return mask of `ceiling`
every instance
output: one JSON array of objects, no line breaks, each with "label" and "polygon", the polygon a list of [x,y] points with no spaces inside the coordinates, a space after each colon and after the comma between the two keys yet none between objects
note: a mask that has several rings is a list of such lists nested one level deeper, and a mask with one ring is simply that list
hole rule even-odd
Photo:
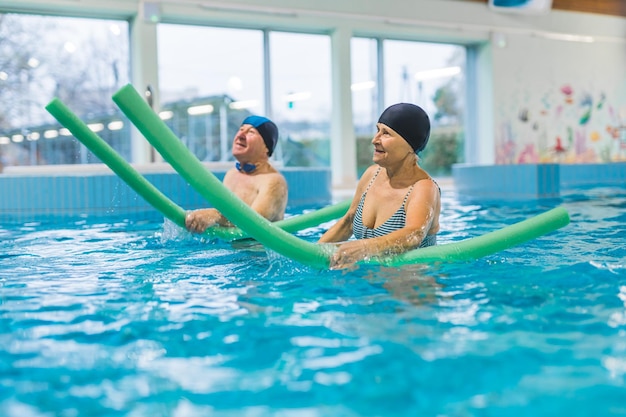
[{"label": "ceiling", "polygon": [[[552,0],[552,9],[559,10],[573,11],[609,15],[626,17],[626,0]],[[487,4],[489,0],[458,0],[461,1],[467,1],[483,3]]]}]

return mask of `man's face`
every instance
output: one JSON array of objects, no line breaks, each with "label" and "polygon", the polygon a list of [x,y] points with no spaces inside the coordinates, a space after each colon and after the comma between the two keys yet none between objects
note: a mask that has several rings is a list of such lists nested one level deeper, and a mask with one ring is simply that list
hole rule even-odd
[{"label": "man's face", "polygon": [[260,159],[266,159],[268,151],[262,137],[256,128],[249,124],[245,124],[240,127],[233,141],[232,153],[235,158],[240,161],[251,162],[253,163]]}]

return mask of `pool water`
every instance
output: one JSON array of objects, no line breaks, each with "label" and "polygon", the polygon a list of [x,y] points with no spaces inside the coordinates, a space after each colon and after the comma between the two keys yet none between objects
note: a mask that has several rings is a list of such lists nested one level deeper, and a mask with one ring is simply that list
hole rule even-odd
[{"label": "pool water", "polygon": [[[131,219],[80,220],[62,224],[54,222],[4,225],[0,227],[0,417],[58,416],[306,416],[626,416],[626,188],[603,188],[573,192],[558,200],[509,203],[465,201],[450,190],[444,192],[440,244],[477,236],[563,205],[571,214],[571,224],[547,236],[475,261],[449,264],[410,265],[401,268],[363,267],[349,271],[319,271],[297,264],[248,241],[237,244],[204,241],[170,225]],[[330,224],[298,233],[303,238],[314,242]]]}]

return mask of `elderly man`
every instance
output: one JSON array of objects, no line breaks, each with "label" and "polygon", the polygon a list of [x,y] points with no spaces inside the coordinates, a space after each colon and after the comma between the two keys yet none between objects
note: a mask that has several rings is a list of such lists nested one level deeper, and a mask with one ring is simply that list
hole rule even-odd
[{"label": "elderly man", "polygon": [[[272,121],[262,116],[249,116],[243,122],[233,140],[232,153],[237,162],[234,167],[226,173],[223,181],[224,185],[259,214],[271,221],[283,220],[288,196],[288,190],[285,178],[269,163],[269,158],[272,154],[277,143],[278,135],[278,129]],[[212,208],[192,211],[187,214],[185,223],[188,230],[192,232],[201,233],[211,226],[234,226],[220,212]]]}]

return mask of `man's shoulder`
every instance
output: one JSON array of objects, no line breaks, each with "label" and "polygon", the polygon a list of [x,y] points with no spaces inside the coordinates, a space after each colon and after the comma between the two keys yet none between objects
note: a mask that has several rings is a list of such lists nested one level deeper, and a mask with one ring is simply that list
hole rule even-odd
[{"label": "man's shoulder", "polygon": [[279,171],[272,168],[272,169],[268,171],[254,177],[259,187],[283,188],[287,188],[287,183],[286,179],[283,174]]},{"label": "man's shoulder", "polygon": [[276,170],[272,172],[268,172],[260,177],[264,177],[264,181],[275,183],[286,183],[286,179],[282,173]]},{"label": "man's shoulder", "polygon": [[268,167],[268,169],[264,174],[277,177],[281,177],[284,178],[284,176],[282,172],[271,164],[269,164]]}]

